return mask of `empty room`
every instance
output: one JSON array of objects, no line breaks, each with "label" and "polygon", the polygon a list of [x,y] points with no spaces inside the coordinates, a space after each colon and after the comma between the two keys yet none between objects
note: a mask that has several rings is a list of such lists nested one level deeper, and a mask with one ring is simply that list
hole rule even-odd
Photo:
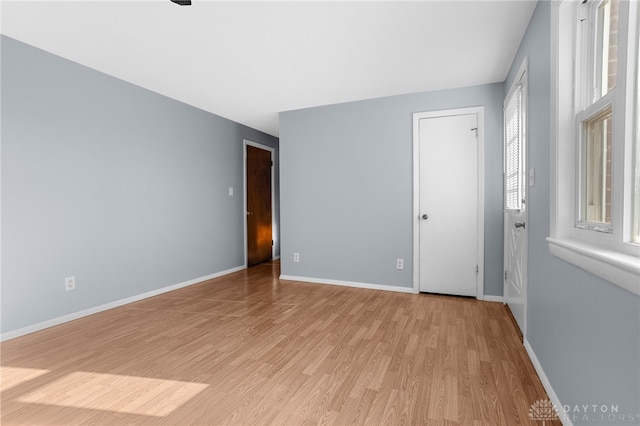
[{"label": "empty room", "polygon": [[5,425],[312,425],[640,425],[640,7],[637,0],[259,1],[172,0],[0,1],[0,424]]}]

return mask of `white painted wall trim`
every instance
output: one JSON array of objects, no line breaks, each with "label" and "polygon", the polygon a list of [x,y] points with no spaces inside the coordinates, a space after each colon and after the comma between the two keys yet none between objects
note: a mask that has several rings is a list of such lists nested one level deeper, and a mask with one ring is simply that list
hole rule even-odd
[{"label": "white painted wall trim", "polygon": [[248,261],[247,222],[247,183],[246,176],[247,172],[246,168],[247,154],[247,146],[251,146],[271,152],[271,160],[274,164],[271,168],[271,196],[272,218],[272,238],[273,242],[272,247],[272,260],[275,260],[276,252],[276,243],[277,237],[275,205],[275,167],[276,163],[275,154],[275,148],[245,139],[243,141],[243,163],[242,167],[243,171],[243,205],[244,241],[244,262],[245,268]]},{"label": "white painted wall trim", "polygon": [[640,295],[640,264],[637,257],[591,245],[575,241],[548,237],[547,240],[551,254],[575,265],[603,279],[615,284],[636,295]]},{"label": "white painted wall trim", "polygon": [[406,293],[412,293],[414,292],[413,288],[392,286],[357,282],[345,281],[328,279],[283,275],[282,275],[278,279],[288,281],[294,281],[341,286],[377,290]]},{"label": "white painted wall trim", "polygon": [[478,122],[478,150],[477,155],[478,167],[477,171],[478,191],[478,234],[477,238],[478,262],[478,276],[476,294],[477,299],[482,300],[484,293],[484,215],[485,205],[484,201],[485,187],[485,126],[484,105],[475,107],[461,108],[437,111],[419,112],[413,114],[413,293],[419,293],[420,275],[420,235],[418,222],[420,214],[420,194],[419,187],[420,179],[419,172],[420,168],[419,147],[420,137],[419,124],[421,119],[471,114],[477,114]]},{"label": "white painted wall trim", "polygon": [[541,381],[549,398],[549,399],[556,408],[560,420],[564,426],[574,426],[570,418],[565,414],[563,405],[554,390],[540,363],[531,346],[526,338],[524,340],[524,346]]},{"label": "white painted wall trim", "polygon": [[244,265],[208,275],[165,287],[141,294],[122,299],[80,311],[55,318],[15,330],[4,333],[0,335],[0,342],[12,339],[58,325],[91,315],[135,302],[175,290],[196,284],[246,269]]},{"label": "white painted wall trim", "polygon": [[504,298],[503,296],[487,295],[482,295],[484,296],[480,299],[478,300],[481,300],[489,302],[505,303]]}]

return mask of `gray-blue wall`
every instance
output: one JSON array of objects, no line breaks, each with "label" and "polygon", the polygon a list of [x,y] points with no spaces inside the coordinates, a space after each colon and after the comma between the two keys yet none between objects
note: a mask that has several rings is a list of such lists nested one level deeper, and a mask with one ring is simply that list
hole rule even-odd
[{"label": "gray-blue wall", "polygon": [[[283,275],[412,288],[413,255],[413,165],[412,113],[476,106],[485,106],[485,274],[484,279],[485,295],[502,295],[502,118],[503,84],[492,84],[463,88],[390,97],[284,112],[280,114],[282,254],[281,263]],[[396,258],[405,259],[404,270],[396,270]],[[300,263],[293,263],[293,252],[300,252]]]},{"label": "gray-blue wall", "polygon": [[[550,206],[550,80],[551,76],[550,53],[550,3],[542,0],[538,4],[505,83],[505,92],[510,87],[523,58],[528,56],[529,84],[529,166],[536,169],[536,184],[529,191],[529,226],[528,323],[527,338],[561,402],[572,406],[579,404],[618,405],[620,413],[638,415],[636,422],[595,422],[595,424],[638,424],[640,420],[640,298],[618,287],[550,255],[546,238],[549,234]],[[577,416],[573,424],[594,424],[594,420]]]},{"label": "gray-blue wall", "polygon": [[[278,139],[45,52],[2,35],[1,41],[2,125],[2,333],[8,332],[55,318],[244,265],[243,202],[243,138],[277,148]],[[76,276],[77,289],[65,293],[64,277]],[[234,187],[235,196],[228,196],[228,187]]]}]

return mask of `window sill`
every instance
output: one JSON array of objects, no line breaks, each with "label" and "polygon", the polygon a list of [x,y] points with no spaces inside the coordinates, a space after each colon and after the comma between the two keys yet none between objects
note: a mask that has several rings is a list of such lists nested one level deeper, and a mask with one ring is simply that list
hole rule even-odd
[{"label": "window sill", "polygon": [[575,265],[628,291],[636,295],[640,295],[640,259],[635,256],[601,248],[591,245],[566,239],[560,239],[549,237],[547,239],[551,254],[565,261]]}]

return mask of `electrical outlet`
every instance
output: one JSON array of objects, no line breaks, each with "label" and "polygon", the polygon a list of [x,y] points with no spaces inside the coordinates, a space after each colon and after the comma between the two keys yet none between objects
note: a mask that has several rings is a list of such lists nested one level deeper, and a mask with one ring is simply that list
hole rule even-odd
[{"label": "electrical outlet", "polygon": [[297,263],[300,262],[300,254],[298,253],[294,253],[293,256],[293,261]]},{"label": "electrical outlet", "polygon": [[75,277],[73,276],[69,277],[66,277],[65,280],[65,290],[67,291],[74,290],[76,286]]},{"label": "electrical outlet", "polygon": [[402,259],[397,259],[396,262],[396,269],[400,270],[404,269],[404,260]]}]

